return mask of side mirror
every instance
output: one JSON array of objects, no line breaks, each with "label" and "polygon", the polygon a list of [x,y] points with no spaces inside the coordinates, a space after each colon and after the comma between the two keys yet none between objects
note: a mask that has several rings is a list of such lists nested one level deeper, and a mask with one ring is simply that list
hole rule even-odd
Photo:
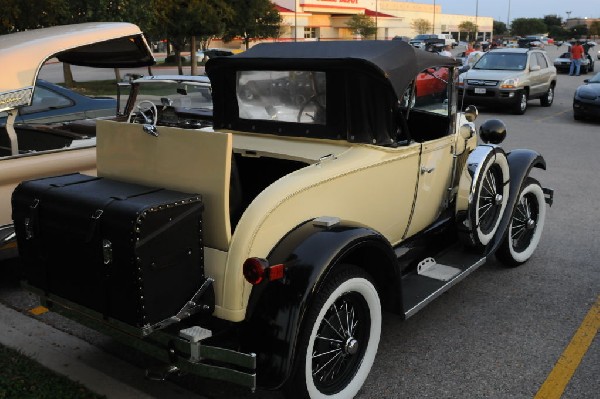
[{"label": "side mirror", "polygon": [[474,122],[478,116],[478,112],[477,108],[473,105],[468,105],[464,112],[464,114],[466,119],[470,122]]},{"label": "side mirror", "polygon": [[539,65],[535,65],[530,67],[530,71],[537,71],[541,70],[541,67]]},{"label": "side mirror", "polygon": [[587,84],[588,82],[589,84],[589,79],[584,79],[584,81],[583,82]]}]

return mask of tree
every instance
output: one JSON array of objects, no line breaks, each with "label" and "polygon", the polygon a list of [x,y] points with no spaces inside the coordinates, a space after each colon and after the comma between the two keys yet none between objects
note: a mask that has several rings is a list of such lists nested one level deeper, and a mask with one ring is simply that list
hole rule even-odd
[{"label": "tree", "polygon": [[493,31],[495,35],[504,35],[508,33],[508,30],[506,24],[503,22],[494,20],[493,23]]},{"label": "tree", "polygon": [[593,22],[592,22],[589,28],[589,34],[593,36],[600,36],[600,21],[595,21]]},{"label": "tree", "polygon": [[562,17],[561,17],[557,15],[548,15],[544,16],[543,21],[549,29],[552,26],[562,26],[563,24]]},{"label": "tree", "polygon": [[471,37],[472,32],[474,36],[478,30],[478,26],[474,23],[470,21],[464,21],[459,24],[458,29],[459,27],[459,32],[467,32],[467,42],[469,42]]},{"label": "tree", "polygon": [[375,22],[368,16],[363,14],[354,14],[346,24],[352,31],[353,35],[359,35],[362,37],[368,37],[372,36],[376,33],[377,29]]},{"label": "tree", "polygon": [[237,37],[242,37],[246,49],[249,49],[249,42],[254,39],[264,39],[276,37],[278,36],[282,20],[280,15],[274,4],[269,0],[229,0],[228,3],[234,11],[233,19],[227,25],[223,39],[226,41],[230,41]]},{"label": "tree", "polygon": [[582,37],[584,37],[588,35],[588,29],[587,25],[583,24],[579,25],[577,25],[569,29],[570,36],[578,39]]},{"label": "tree", "polygon": [[411,28],[419,34],[424,34],[431,31],[432,27],[432,25],[428,20],[424,19],[416,19],[411,22]]},{"label": "tree", "polygon": [[543,20],[539,18],[518,18],[513,20],[511,26],[511,30],[514,35],[523,36],[539,33],[543,33],[548,31],[547,27]]}]

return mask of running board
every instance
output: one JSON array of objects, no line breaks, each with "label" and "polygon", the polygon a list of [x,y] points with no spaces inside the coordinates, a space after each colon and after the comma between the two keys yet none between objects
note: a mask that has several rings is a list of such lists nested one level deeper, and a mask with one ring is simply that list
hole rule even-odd
[{"label": "running board", "polygon": [[486,262],[486,258],[479,254],[473,254],[466,252],[463,247],[458,247],[442,254],[435,258],[427,258],[419,263],[416,270],[406,275],[402,279],[402,290],[404,313],[406,319],[412,316],[424,307],[457,283],[462,280]]}]

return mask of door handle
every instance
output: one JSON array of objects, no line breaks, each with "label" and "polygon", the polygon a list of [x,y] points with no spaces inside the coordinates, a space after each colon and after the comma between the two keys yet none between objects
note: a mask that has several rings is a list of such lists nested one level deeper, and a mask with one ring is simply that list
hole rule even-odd
[{"label": "door handle", "polygon": [[421,174],[430,173],[434,171],[435,169],[435,167],[427,167],[421,166],[420,170]]}]

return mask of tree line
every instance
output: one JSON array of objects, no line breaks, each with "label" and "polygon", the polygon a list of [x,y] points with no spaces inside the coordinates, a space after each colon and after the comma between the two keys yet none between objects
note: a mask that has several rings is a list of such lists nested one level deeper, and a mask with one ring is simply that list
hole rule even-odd
[{"label": "tree line", "polygon": [[[493,32],[495,36],[504,36],[508,35],[517,36],[523,36],[542,33],[548,33],[548,36],[558,40],[563,40],[585,38],[592,36],[600,36],[600,21],[594,21],[589,27],[584,24],[566,28],[562,18],[556,15],[548,15],[543,18],[517,18],[513,20],[509,30],[506,24],[500,21],[493,21]],[[411,24],[411,28],[419,34],[423,34],[432,32],[432,26],[431,22],[425,19],[414,19]],[[459,24],[458,28],[459,32],[465,32],[467,41],[474,37],[479,28],[476,24],[470,21],[464,21]]]},{"label": "tree line", "polygon": [[278,37],[282,18],[271,0],[0,0],[0,9],[4,10],[0,17],[0,34],[15,32],[46,27],[87,22],[111,21],[116,22],[130,22],[139,26],[149,40],[154,41],[167,39],[172,46],[181,71],[180,52],[188,48],[194,57],[196,48],[206,49],[213,38],[223,38],[226,42],[240,37],[247,48],[251,40]]}]

